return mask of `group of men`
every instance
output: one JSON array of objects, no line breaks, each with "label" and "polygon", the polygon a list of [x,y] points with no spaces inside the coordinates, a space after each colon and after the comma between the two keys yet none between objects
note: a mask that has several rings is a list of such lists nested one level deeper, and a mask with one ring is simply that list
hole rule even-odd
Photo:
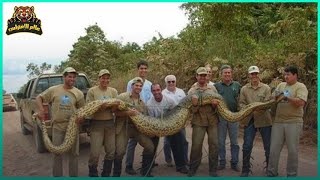
[{"label": "group of men", "polygon": [[[256,132],[259,131],[262,137],[265,152],[267,176],[277,176],[280,153],[285,141],[288,148],[287,176],[297,176],[298,162],[298,152],[299,136],[302,130],[303,120],[303,107],[307,100],[308,92],[305,85],[297,81],[298,75],[298,69],[294,66],[288,66],[285,70],[284,78],[285,82],[279,84],[272,95],[269,86],[261,82],[259,77],[260,69],[256,66],[249,66],[248,71],[248,83],[242,87],[238,82],[233,80],[231,66],[223,65],[220,69],[221,82],[211,83],[212,69],[210,65],[196,69],[196,83],[192,85],[187,94],[191,97],[192,106],[190,110],[192,114],[191,122],[192,130],[191,153],[188,159],[188,142],[186,138],[186,132],[184,128],[175,134],[164,138],[164,155],[168,166],[173,166],[171,152],[173,156],[176,171],[193,177],[201,164],[203,143],[206,132],[208,137],[208,148],[209,176],[216,177],[218,170],[226,169],[226,135],[229,134],[231,151],[231,169],[240,173],[238,165],[240,148],[238,142],[239,122],[230,122],[218,115],[217,110],[218,100],[214,100],[209,104],[202,104],[202,99],[205,94],[221,94],[230,111],[236,112],[247,105],[254,102],[265,102],[279,95],[283,91],[284,99],[278,103],[274,120],[271,119],[270,110],[256,110],[247,118],[239,123],[244,127],[243,160],[241,176],[249,176],[251,166],[250,159]],[[36,99],[39,110],[38,114],[40,119],[43,119],[44,113],[43,103],[52,102],[52,118],[53,122],[52,143],[58,145],[62,144],[69,118],[77,109],[89,102],[102,99],[117,98],[134,106],[126,111],[119,111],[117,102],[111,106],[106,104],[101,106],[100,110],[90,117],[90,139],[91,149],[88,164],[90,178],[99,176],[97,167],[101,150],[104,146],[105,154],[101,176],[106,177],[110,176],[117,177],[121,176],[123,158],[126,153],[125,172],[131,175],[137,174],[133,167],[135,148],[138,142],[143,148],[140,175],[152,177],[151,171],[156,165],[157,149],[160,137],[151,137],[139,132],[129,117],[140,113],[161,119],[172,112],[179,103],[186,95],[182,89],[176,87],[177,81],[175,75],[169,75],[164,78],[166,86],[164,90],[159,83],[152,83],[146,79],[148,68],[148,64],[144,59],[137,63],[138,76],[128,82],[127,91],[118,95],[117,90],[109,86],[111,73],[104,68],[98,73],[99,85],[89,88],[86,99],[81,91],[74,87],[75,80],[77,73],[75,69],[69,67],[64,70],[64,84],[51,87],[39,95]],[[79,136],[72,149],[67,153],[69,158],[69,176],[78,176]],[[54,154],[53,167],[53,176],[63,176],[62,155]],[[78,118],[77,123],[83,122],[83,118]]]}]

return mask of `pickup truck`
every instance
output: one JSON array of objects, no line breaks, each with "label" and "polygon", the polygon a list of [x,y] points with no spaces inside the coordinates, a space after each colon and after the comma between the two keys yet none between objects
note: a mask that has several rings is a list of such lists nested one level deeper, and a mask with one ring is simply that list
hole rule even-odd
[{"label": "pickup truck", "polygon": [[[37,152],[42,153],[47,151],[44,145],[41,128],[42,128],[40,120],[33,120],[33,113],[38,112],[35,97],[50,87],[56,85],[63,83],[63,74],[42,74],[37,77],[29,80],[23,93],[18,93],[17,97],[21,99],[19,106],[20,114],[21,130],[24,135],[28,135],[32,132],[35,142]],[[85,97],[88,90],[91,86],[88,77],[83,73],[79,73],[76,79],[75,86],[76,87],[83,92]],[[46,115],[45,116],[45,123],[47,127],[47,131],[50,138],[52,136],[51,131],[52,125],[52,121],[50,120],[51,114],[50,108],[50,104],[43,104],[45,108]],[[89,120],[85,120],[85,122],[81,125],[80,129],[80,133],[88,133],[89,125]]]}]

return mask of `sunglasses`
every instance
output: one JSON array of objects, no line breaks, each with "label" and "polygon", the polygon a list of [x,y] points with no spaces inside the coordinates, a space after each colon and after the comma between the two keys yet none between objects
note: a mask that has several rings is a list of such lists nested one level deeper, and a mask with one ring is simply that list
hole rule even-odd
[{"label": "sunglasses", "polygon": [[175,83],[175,81],[167,81],[168,85],[170,83]]}]

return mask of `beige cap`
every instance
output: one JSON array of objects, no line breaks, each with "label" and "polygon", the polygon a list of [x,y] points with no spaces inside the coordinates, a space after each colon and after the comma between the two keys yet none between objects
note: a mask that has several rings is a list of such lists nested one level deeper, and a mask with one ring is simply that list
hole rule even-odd
[{"label": "beige cap", "polygon": [[256,66],[250,66],[248,69],[248,73],[251,73],[249,74],[257,72],[258,74],[260,72],[258,67]]},{"label": "beige cap", "polygon": [[143,84],[144,83],[143,79],[139,77],[135,77],[132,81],[132,85],[138,82],[141,82]]},{"label": "beige cap", "polygon": [[76,73],[77,75],[77,73],[75,69],[71,67],[68,67],[64,69],[63,74],[68,73]]},{"label": "beige cap", "polygon": [[99,76],[100,77],[106,74],[110,75],[110,73],[107,69],[104,69],[100,70],[98,77]]},{"label": "beige cap", "polygon": [[196,73],[200,75],[201,74],[208,74],[207,69],[204,67],[199,67],[196,72],[198,72]]}]

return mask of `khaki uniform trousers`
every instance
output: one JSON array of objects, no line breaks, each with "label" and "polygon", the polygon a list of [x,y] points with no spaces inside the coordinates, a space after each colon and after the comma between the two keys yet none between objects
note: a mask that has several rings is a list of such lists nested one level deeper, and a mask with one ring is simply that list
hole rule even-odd
[{"label": "khaki uniform trousers", "polygon": [[147,136],[138,131],[134,125],[130,123],[128,124],[124,124],[119,132],[119,133],[116,134],[116,153],[115,158],[118,159],[122,159],[126,152],[128,141],[129,138],[133,138],[144,148],[143,150],[143,154],[150,155],[152,155],[154,151],[154,145],[150,137]]},{"label": "khaki uniform trousers", "polygon": [[[72,148],[67,154],[69,162],[69,176],[73,177],[77,177],[78,175],[78,166],[79,146],[79,135],[77,135],[76,140]],[[63,154],[61,155],[53,154],[53,175],[54,177],[63,176]],[[62,131],[54,128],[52,130],[52,141],[53,145],[57,146],[62,144],[65,136],[66,131]]]},{"label": "khaki uniform trousers", "polygon": [[209,172],[216,172],[217,168],[218,160],[218,129],[216,125],[203,126],[199,126],[194,124],[192,126],[192,144],[190,158],[190,170],[196,172],[201,162],[202,156],[202,149],[204,138],[206,132],[208,135],[208,140],[209,156],[208,154],[209,162]]},{"label": "khaki uniform trousers", "polygon": [[298,166],[298,148],[300,136],[302,131],[303,123],[274,123],[272,127],[271,136],[271,143],[269,161],[268,170],[268,174],[276,176],[278,175],[278,165],[281,151],[285,142],[287,146],[288,150],[287,163],[287,176],[297,176]]},{"label": "khaki uniform trousers", "polygon": [[101,153],[101,148],[104,147],[105,153],[106,153],[104,159],[107,160],[114,160],[115,152],[115,127],[113,119],[111,120],[91,120],[90,125],[90,146],[91,150],[88,165],[89,163],[89,166],[95,165],[93,166],[98,165],[100,153]]}]

